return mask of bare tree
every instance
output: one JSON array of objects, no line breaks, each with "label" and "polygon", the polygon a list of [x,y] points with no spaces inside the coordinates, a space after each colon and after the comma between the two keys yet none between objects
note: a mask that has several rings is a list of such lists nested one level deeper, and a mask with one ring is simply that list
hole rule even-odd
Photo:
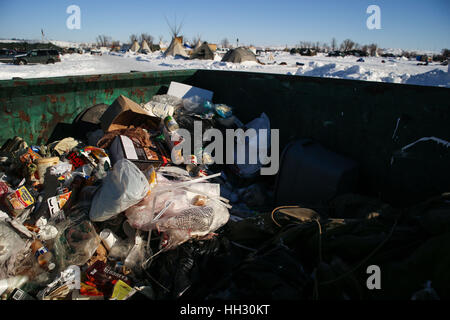
[{"label": "bare tree", "polygon": [[371,56],[375,56],[377,52],[377,48],[378,48],[377,44],[373,43],[368,46],[369,54]]},{"label": "bare tree", "polygon": [[361,51],[362,51],[368,54],[369,52],[369,46],[368,45],[364,45],[361,47]]},{"label": "bare tree", "polygon": [[131,36],[130,34],[129,40],[130,38],[130,43],[133,44],[135,40],[136,41],[138,40],[138,36],[136,34],[132,34]]},{"label": "bare tree", "polygon": [[334,51],[335,51],[337,47],[337,43],[335,38],[333,37],[331,41],[331,50]]},{"label": "bare tree", "polygon": [[98,45],[100,46],[107,47],[111,44],[112,40],[112,38],[108,36],[104,35],[99,35],[96,40]]},{"label": "bare tree", "polygon": [[153,36],[150,35],[146,33],[142,33],[139,38],[139,42],[141,42],[141,44],[144,40],[146,41],[148,45],[152,45],[153,44],[153,40],[154,40]]},{"label": "bare tree", "polygon": [[221,42],[222,47],[225,48],[229,48],[230,44],[228,39],[226,38],[224,38]]},{"label": "bare tree", "polygon": [[192,40],[193,45],[197,45],[196,44],[201,41],[201,35],[197,34],[199,35],[193,37]]},{"label": "bare tree", "polygon": [[345,52],[346,51],[352,50],[353,46],[354,48],[355,43],[350,39],[346,39],[342,42],[341,46],[341,50]]},{"label": "bare tree", "polygon": [[163,36],[161,35],[157,38],[159,38],[159,42],[162,42],[163,40]]}]

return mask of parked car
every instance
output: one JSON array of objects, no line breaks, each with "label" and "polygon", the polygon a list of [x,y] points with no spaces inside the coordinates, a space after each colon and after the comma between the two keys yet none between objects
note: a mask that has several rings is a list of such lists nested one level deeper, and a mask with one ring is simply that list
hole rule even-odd
[{"label": "parked car", "polygon": [[57,50],[53,49],[37,49],[29,51],[27,54],[21,55],[16,55],[13,60],[13,64],[22,65],[32,63],[32,64],[37,63],[46,64],[58,62],[61,62],[60,54]]},{"label": "parked car", "polygon": [[3,63],[8,63],[13,62],[13,59],[16,54],[17,54],[14,50],[8,49],[0,49],[0,62]]},{"label": "parked car", "polygon": [[91,55],[97,55],[102,56],[102,51],[94,49],[93,49],[90,51]]}]

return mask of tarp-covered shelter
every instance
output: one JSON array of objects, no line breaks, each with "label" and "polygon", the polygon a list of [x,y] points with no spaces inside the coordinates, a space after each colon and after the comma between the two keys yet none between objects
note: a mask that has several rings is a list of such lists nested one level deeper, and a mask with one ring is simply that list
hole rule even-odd
[{"label": "tarp-covered shelter", "polygon": [[257,60],[255,54],[249,50],[245,48],[241,47],[238,48],[230,50],[223,56],[222,61],[223,62],[227,62],[240,63],[246,61],[252,61],[257,62]]}]

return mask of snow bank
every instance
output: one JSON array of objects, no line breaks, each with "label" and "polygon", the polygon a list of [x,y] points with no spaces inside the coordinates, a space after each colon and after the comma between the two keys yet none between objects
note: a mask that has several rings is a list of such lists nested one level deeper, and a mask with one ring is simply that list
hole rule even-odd
[{"label": "snow bank", "polygon": [[[62,55],[62,62],[51,65],[32,65],[18,66],[0,63],[0,79],[10,79],[14,77],[27,78],[98,74],[109,73],[121,73],[133,71],[153,71],[183,69],[202,69],[259,72],[304,76],[323,77],[409,84],[450,87],[448,67],[432,63],[426,66],[418,66],[416,61],[411,61],[399,58],[387,59],[375,57],[364,57],[365,62],[357,62],[358,57],[327,57],[322,54],[310,57],[290,54],[286,52],[263,53],[257,58],[266,65],[262,65],[254,62],[245,62],[238,64],[226,62],[221,62],[221,56],[216,54],[214,60],[187,60],[174,57],[164,57],[160,50],[149,54],[131,53],[111,53],[98,56],[84,54]],[[279,65],[282,61],[287,65]]]}]

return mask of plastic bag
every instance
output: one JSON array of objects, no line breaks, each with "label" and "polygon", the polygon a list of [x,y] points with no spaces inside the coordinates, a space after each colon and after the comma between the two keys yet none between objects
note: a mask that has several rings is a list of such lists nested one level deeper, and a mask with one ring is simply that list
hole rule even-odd
[{"label": "plastic bag", "polygon": [[61,300],[65,298],[72,290],[80,290],[81,276],[80,269],[78,266],[72,265],[67,268],[66,270],[62,271],[59,277],[55,279],[52,283],[48,284],[46,288],[42,290],[37,294],[37,298],[41,300]]},{"label": "plastic bag", "polygon": [[[261,159],[260,154],[267,156],[270,145],[270,121],[266,114],[262,113],[260,117],[253,120],[245,126],[248,129],[256,129],[256,135],[245,139],[238,139],[238,144],[242,145],[239,147],[235,146],[235,163],[232,168],[240,177],[249,178],[254,177],[258,172],[262,166],[261,162],[268,163],[267,159]],[[239,158],[238,154],[241,147],[245,148],[245,160],[243,164],[238,163]],[[256,164],[250,164],[250,154],[257,154],[257,159]],[[263,129],[267,129],[267,137],[262,137],[259,132]],[[266,139],[266,145],[261,146],[262,139]]]},{"label": "plastic bag", "polygon": [[20,250],[24,248],[26,244],[18,234],[4,221],[0,221],[0,267],[12,256],[16,254]]},{"label": "plastic bag", "polygon": [[109,172],[107,176],[103,181],[102,186],[99,191],[95,194],[89,214],[91,220],[98,222],[105,221],[115,216],[141,201],[146,195],[150,189],[146,176],[140,171],[138,167],[128,160],[122,158],[114,165],[113,170]]},{"label": "plastic bag", "polygon": [[160,248],[172,249],[187,241],[192,238],[202,238],[210,236],[218,229],[227,223],[229,218],[229,213],[226,207],[216,201],[212,201],[204,206],[192,206],[180,212],[176,215],[162,219],[156,222],[156,227],[159,231],[164,233],[161,241]]},{"label": "plastic bag", "polygon": [[93,225],[89,220],[85,220],[84,215],[79,216],[71,219],[71,218],[58,225],[59,231],[55,241],[55,252],[59,263],[60,269],[64,269],[70,265],[83,265],[93,256],[101,242],[100,238],[97,234]]},{"label": "plastic bag", "polygon": [[[27,273],[31,279],[36,275],[33,273],[29,273],[34,265],[33,257],[31,257],[30,245],[31,241],[24,241],[8,223],[4,221],[0,221],[0,279],[3,279],[21,274]],[[40,272],[37,269],[35,273]]]},{"label": "plastic bag", "polygon": [[193,96],[182,100],[184,101],[183,102],[183,106],[186,111],[194,113],[202,113],[203,111],[203,107],[204,99],[199,96]]},{"label": "plastic bag", "polygon": [[[211,199],[226,200],[220,197],[220,185],[208,183],[199,183],[211,177],[207,177],[200,179],[192,179],[185,170],[174,167],[160,168],[157,177],[158,184],[152,189],[152,193],[144,198],[141,202],[127,209],[125,213],[131,226],[137,229],[147,231],[155,229],[156,218],[168,217],[175,215],[192,206],[195,197],[199,195],[205,196]],[[179,180],[168,180],[162,173],[169,175]]]}]

